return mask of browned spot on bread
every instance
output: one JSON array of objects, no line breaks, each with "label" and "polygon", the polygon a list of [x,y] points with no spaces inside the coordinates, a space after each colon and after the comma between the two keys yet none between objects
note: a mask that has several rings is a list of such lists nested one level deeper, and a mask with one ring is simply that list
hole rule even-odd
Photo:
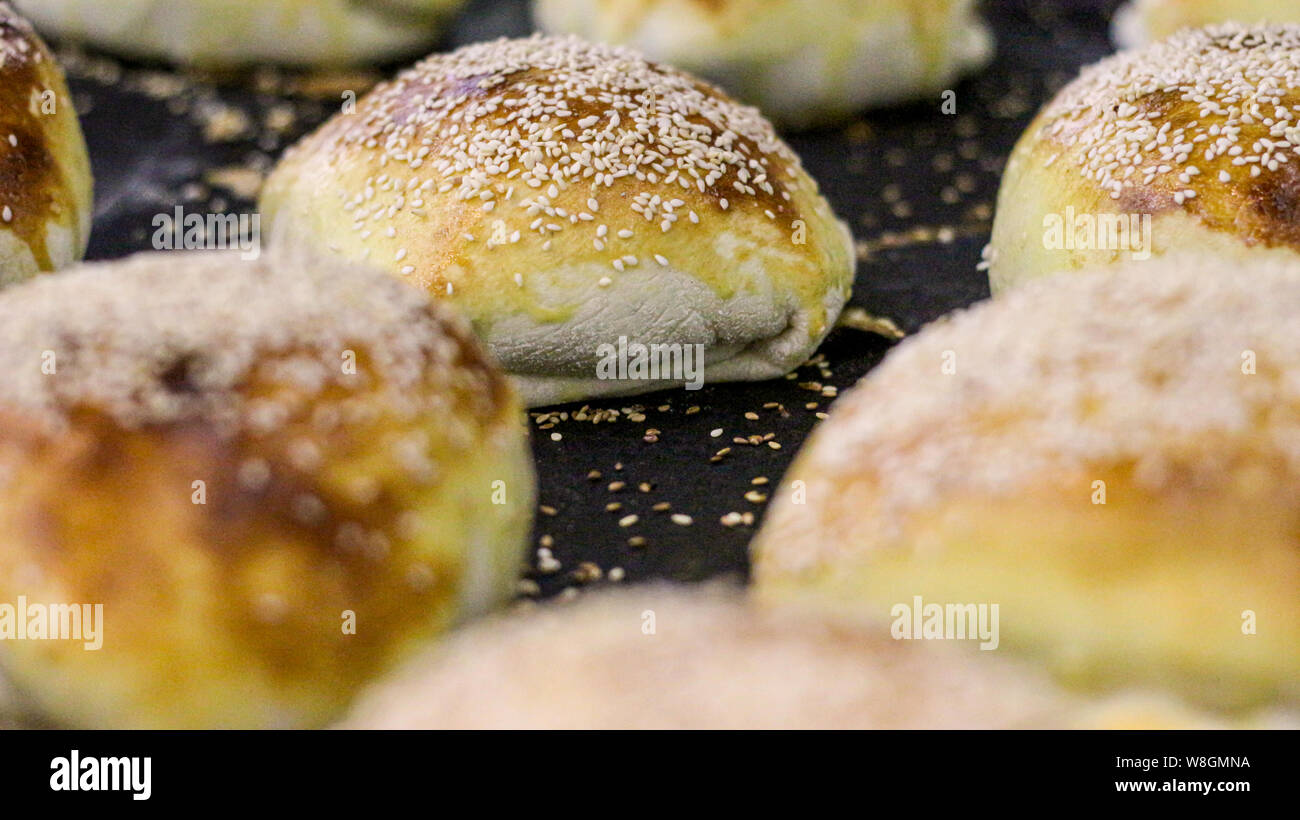
[{"label": "browned spot on bread", "polygon": [[1242,212],[1242,220],[1253,235],[1266,245],[1285,244],[1300,250],[1300,165],[1293,162],[1282,166],[1275,172],[1261,177],[1249,186],[1245,198],[1248,208]]},{"label": "browned spot on bread", "polygon": [[1300,47],[1300,25],[1223,25],[1183,31],[1146,49],[1119,54],[1087,68],[1048,105],[1039,119],[1037,160],[1076,171],[1081,186],[1100,194],[1103,209],[1142,213],[1181,211],[1199,219],[1208,229],[1232,234],[1247,245],[1300,247],[1300,68],[1293,60]]},{"label": "browned spot on bread", "polygon": [[[65,176],[49,144],[43,110],[44,96],[56,93],[48,84],[48,75],[56,70],[52,57],[27,24],[4,3],[0,8],[0,204],[9,218],[0,223],[0,227],[13,231],[31,250],[38,266],[43,270],[52,270],[54,266],[46,246],[46,228],[50,219],[77,212]],[[59,106],[70,104],[65,98],[52,102]]]}]

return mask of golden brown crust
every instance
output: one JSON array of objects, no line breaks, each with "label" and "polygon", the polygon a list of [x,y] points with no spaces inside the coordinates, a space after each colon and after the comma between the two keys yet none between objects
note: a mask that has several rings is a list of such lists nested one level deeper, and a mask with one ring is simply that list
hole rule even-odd
[{"label": "golden brown crust", "polygon": [[64,106],[71,111],[71,102],[61,73],[53,57],[27,21],[15,14],[8,3],[0,3],[0,210],[0,227],[11,231],[29,247],[40,270],[54,270],[55,264],[45,243],[49,221],[71,221],[73,233],[80,235],[85,226],[81,225],[80,207],[73,190],[72,172],[65,167],[50,133],[54,112]]},{"label": "golden brown crust", "polygon": [[[322,261],[242,260],[234,253],[150,254],[28,282],[0,298],[0,363],[29,375],[5,381],[0,395],[0,598],[105,603],[105,646],[97,652],[13,642],[0,657],[16,682],[60,722],[93,726],[316,726],[343,707],[358,687],[400,657],[412,643],[434,637],[464,616],[499,602],[516,575],[532,494],[518,400],[460,322],[391,278]],[[501,481],[509,503],[495,505],[493,481]],[[354,633],[342,629],[347,612],[356,620]]]},{"label": "golden brown crust", "polygon": [[[733,102],[717,89],[626,49],[588,44],[575,38],[533,38],[480,44],[426,60],[375,91],[289,151],[265,189],[262,209],[276,222],[306,224],[346,255],[364,256],[425,287],[433,296],[462,302],[474,320],[487,319],[496,303],[518,301],[517,309],[554,322],[573,306],[529,300],[530,272],[590,262],[613,279],[636,266],[679,265],[726,296],[738,286],[732,275],[738,263],[706,255],[719,229],[738,228],[761,245],[779,246],[799,264],[770,272],[809,305],[823,300],[823,271],[843,255],[844,237],[797,159],[756,110]],[[797,220],[805,220],[807,240],[789,241]]]},{"label": "golden brown crust", "polygon": [[[1294,547],[1300,506],[1300,391],[1294,378],[1300,341],[1300,262],[1242,265],[1185,253],[1100,271],[1063,275],[1022,287],[929,328],[905,342],[838,404],[789,471],[753,548],[756,584],[777,597],[793,593],[885,618],[892,603],[920,594],[930,601],[1000,603],[1004,646],[1045,656],[1061,674],[1086,685],[1144,680],[1224,707],[1296,696],[1299,556]],[[1271,619],[1277,631],[1247,635],[1240,621],[1246,611]]]},{"label": "golden brown crust", "polygon": [[1247,26],[1235,23],[1184,31],[1141,51],[1121,53],[1087,69],[1048,106],[1029,129],[1019,149],[1017,162],[1070,169],[1076,175],[1081,209],[1090,205],[1086,191],[1096,191],[1097,207],[1112,211],[1158,214],[1180,211],[1198,219],[1207,229],[1232,235],[1247,245],[1300,249],[1296,216],[1300,211],[1300,72],[1291,59],[1300,47],[1300,25]]}]

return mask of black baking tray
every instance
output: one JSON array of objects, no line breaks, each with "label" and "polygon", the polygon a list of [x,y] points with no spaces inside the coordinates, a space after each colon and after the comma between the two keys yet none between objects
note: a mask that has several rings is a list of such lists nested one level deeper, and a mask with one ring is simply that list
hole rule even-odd
[{"label": "black baking tray", "polygon": [[[565,420],[534,413],[530,421],[539,480],[539,503],[525,595],[543,597],[606,583],[662,578],[690,582],[721,576],[747,577],[747,547],[767,504],[752,492],[771,497],[797,450],[834,400],[826,386],[844,392],[883,358],[893,341],[861,330],[836,330],[820,350],[823,363],[802,368],[794,378],[761,383],[726,384],[590,403],[591,410],[619,411],[613,421],[574,420],[582,403],[539,411],[570,414]],[[1084,65],[1111,53],[1107,27],[1116,0],[993,0],[982,5],[997,34],[997,58],[989,69],[955,87],[956,114],[943,113],[940,98],[868,113],[846,127],[786,136],[859,242],[859,266],[852,304],[893,320],[907,333],[988,295],[986,276],[976,269],[989,232],[1000,174],[1011,147],[1038,107]],[[256,207],[248,188],[229,168],[266,168],[286,146],[337,110],[338,102],[293,75],[262,71],[246,76],[198,78],[175,74],[165,66],[124,63],[60,44],[96,173],[96,212],[89,259],[110,259],[151,248],[154,218],[181,205],[192,210],[249,213]],[[476,0],[454,23],[442,47],[532,31],[526,0]],[[753,513],[754,523],[726,526],[721,519],[729,513]],[[773,443],[737,444],[732,439],[769,435]],[[253,123],[277,123],[239,133],[241,115]],[[538,560],[537,548],[544,543],[557,563]],[[691,524],[674,523],[673,513],[690,516]],[[619,521],[634,513],[638,523],[623,527]]]}]

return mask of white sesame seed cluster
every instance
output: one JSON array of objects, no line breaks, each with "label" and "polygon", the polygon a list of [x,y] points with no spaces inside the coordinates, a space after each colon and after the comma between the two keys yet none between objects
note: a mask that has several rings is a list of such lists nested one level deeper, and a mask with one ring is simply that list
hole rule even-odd
[{"label": "white sesame seed cluster", "polygon": [[[493,41],[429,58],[374,92],[361,105],[354,123],[345,118],[330,150],[336,154],[360,147],[382,151],[378,172],[356,190],[344,191],[354,230],[365,240],[377,231],[396,236],[391,220],[403,210],[418,217],[442,195],[477,204],[482,211],[505,221],[507,230],[488,234],[461,233],[458,240],[492,247],[532,238],[543,251],[560,232],[584,230],[595,252],[608,251],[608,264],[617,273],[648,260],[613,248],[614,238],[626,240],[643,231],[667,233],[679,222],[698,224],[709,215],[690,205],[702,195],[720,211],[749,204],[774,221],[799,185],[800,163],[757,110],[731,101],[717,90],[671,68],[651,63],[630,49],[588,43],[574,37],[535,37]],[[569,208],[558,201],[571,189],[580,192]],[[636,192],[622,197],[624,180],[637,184]],[[666,267],[668,258],[652,253],[652,260]],[[417,273],[414,265],[401,267],[403,274]]]},{"label": "white sesame seed cluster", "polygon": [[[1186,29],[1143,50],[1120,53],[1088,68],[1044,110],[1044,134],[1064,144],[1082,174],[1118,200],[1126,190],[1159,182],[1171,188],[1177,205],[1197,197],[1206,169],[1214,165],[1213,179],[1221,183],[1239,182],[1273,172],[1296,159],[1300,143],[1300,25],[1244,25],[1228,23],[1200,29]],[[1188,105],[1190,116],[1171,118],[1155,94]],[[1049,166],[1061,157],[1059,150],[1046,159]]]},{"label": "white sesame seed cluster", "polygon": [[[0,409],[18,413],[55,432],[65,426],[72,410],[96,408],[127,428],[197,419],[209,421],[225,434],[270,432],[285,421],[289,408],[271,396],[245,396],[245,387],[254,376],[316,395],[335,384],[346,392],[380,389],[386,410],[410,413],[449,409],[454,397],[468,396],[465,414],[447,413],[447,425],[468,427],[496,415],[491,396],[501,380],[486,366],[463,323],[430,306],[420,294],[389,279],[335,263],[315,262],[310,280],[298,266],[263,259],[245,262],[236,253],[146,253],[121,262],[89,265],[56,277],[42,277],[0,294],[0,398]],[[351,374],[345,367],[349,351],[360,361]]]},{"label": "white sesame seed cluster", "polygon": [[[865,485],[882,527],[867,540],[895,535],[913,517],[955,498],[1006,497],[1079,479],[1086,498],[1087,479],[1108,466],[1133,464],[1133,481],[1157,495],[1181,487],[1223,486],[1233,458],[1279,466],[1293,488],[1300,485],[1300,271],[1295,263],[1260,264],[1248,269],[1231,267],[1202,256],[1170,255],[1106,273],[1065,274],[1024,286],[952,317],[907,340],[836,405],[827,422],[814,435],[789,477],[837,489],[807,492],[823,500],[805,507],[783,504],[774,516],[801,527],[847,514],[858,496],[841,488]],[[828,558],[848,546],[824,541],[785,548],[772,541],[764,558],[785,566]],[[1243,371],[1248,351],[1254,358],[1255,374]]]},{"label": "white sesame seed cluster", "polygon": [[35,62],[43,62],[44,54],[42,49],[34,46],[36,34],[28,21],[15,13],[9,2],[0,2],[0,71],[13,62],[23,62],[29,59]]}]

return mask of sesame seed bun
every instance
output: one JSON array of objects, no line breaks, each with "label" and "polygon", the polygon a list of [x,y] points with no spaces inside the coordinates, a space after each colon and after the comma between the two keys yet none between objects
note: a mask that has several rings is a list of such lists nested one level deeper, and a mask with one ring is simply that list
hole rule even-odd
[{"label": "sesame seed bun", "polygon": [[533,501],[533,475],[519,405],[506,379],[487,361],[462,323],[388,277],[318,264],[312,281],[292,259],[242,260],[234,253],[147,254],[35,280],[0,295],[0,433],[0,602],[103,604],[102,648],[88,652],[80,641],[0,640],[0,666],[15,688],[52,721],[73,727],[290,727],[322,725],[344,708],[359,686],[458,622],[509,597],[522,559]]},{"label": "sesame seed bun", "polygon": [[849,295],[854,267],[851,238],[798,160],[757,111],[674,69],[651,63],[632,51],[563,37],[492,41],[430,58],[377,89],[288,152],[265,185],[261,205],[274,244],[371,263],[455,306],[517,381],[528,405],[650,391],[686,380],[599,379],[600,347],[627,338],[631,343],[704,345],[708,382],[774,378],[799,365],[829,332]]},{"label": "sesame seed bun", "polygon": [[1073,685],[1091,689],[1138,683],[1175,691],[1206,705],[1228,709],[1300,700],[1300,550],[1300,381],[1300,264],[1235,267],[1215,258],[1193,254],[1058,277],[1024,287],[928,328],[902,344],[835,407],[793,464],[752,547],[756,585],[772,601],[795,597],[868,618],[888,618],[891,606],[920,594],[926,602],[999,604],[1002,647],[1036,657]]},{"label": "sesame seed bun", "polygon": [[342,727],[370,729],[835,729],[1029,728],[1061,724],[1066,700],[1040,677],[982,652],[973,657],[934,643],[892,640],[887,630],[867,630],[793,610],[764,610],[722,590],[647,586],[590,595],[575,603],[548,604],[520,615],[498,617],[471,627],[435,652],[417,659],[367,693]]},{"label": "sesame seed bun", "polygon": [[464,0],[379,0],[371,3],[348,0],[131,0],[16,0],[16,5],[48,36],[79,41],[128,56],[155,59],[215,68],[267,62],[301,66],[352,64],[405,57],[429,46],[438,37],[440,21],[458,9]]},{"label": "sesame seed bun", "polygon": [[0,2],[0,287],[72,264],[85,252],[91,225],[92,182],[86,146],[61,68],[27,21],[15,14],[9,3]]},{"label": "sesame seed bun", "polygon": [[1300,7],[1291,0],[1132,0],[1118,10],[1113,21],[1112,32],[1116,44],[1122,48],[1137,48],[1168,36],[1180,29],[1234,21],[1249,24],[1265,21],[1277,23],[1300,23]]},{"label": "sesame seed bun", "polygon": [[992,38],[970,0],[729,0],[535,0],[535,16],[541,29],[556,34],[572,33],[596,41],[629,45],[656,59],[705,76],[758,107],[778,124],[795,128],[837,122],[867,107],[926,97],[950,87],[965,73],[982,68],[992,56]]},{"label": "sesame seed bun", "polygon": [[1222,25],[1183,31],[1143,50],[1121,53],[1088,68],[1045,107],[1014,149],[1003,179],[988,260],[991,285],[996,293],[1030,278],[1178,250],[1217,256],[1231,266],[1275,256],[1296,260],[1300,247],[1300,25]]}]

